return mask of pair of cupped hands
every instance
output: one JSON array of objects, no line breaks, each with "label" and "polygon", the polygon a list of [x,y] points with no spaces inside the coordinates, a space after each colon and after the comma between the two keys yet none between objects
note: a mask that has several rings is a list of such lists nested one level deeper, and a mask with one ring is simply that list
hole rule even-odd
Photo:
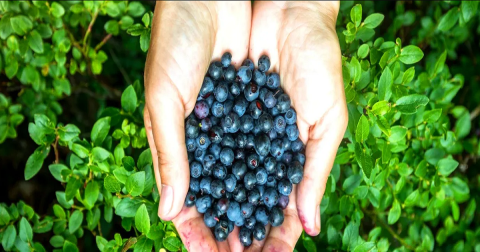
[{"label": "pair of cupped hands", "polygon": [[[157,185],[161,195],[158,213],[162,220],[172,220],[187,249],[191,251],[292,251],[303,229],[308,234],[314,236],[320,233],[320,204],[339,143],[343,137],[348,119],[342,77],[341,54],[335,29],[335,25],[340,2],[293,2],[255,1],[252,7],[251,2],[157,2],[152,25],[151,42],[145,69],[145,94],[146,102],[144,117],[148,140],[152,154]],[[291,102],[297,113],[297,123],[301,139],[306,145],[304,175],[302,182],[293,189],[288,207],[284,210],[285,222],[279,227],[266,227],[267,233],[266,239],[259,241],[254,240],[250,247],[244,249],[238,238],[239,227],[235,228],[224,243],[216,241],[210,229],[204,224],[203,217],[194,207],[188,208],[183,205],[188,191],[190,174],[185,141],[184,119],[192,112],[206,72],[211,61],[219,59],[226,50],[232,54],[232,63],[237,69],[247,57],[256,63],[261,55],[270,56],[271,70],[280,74],[282,87],[291,98]]]}]

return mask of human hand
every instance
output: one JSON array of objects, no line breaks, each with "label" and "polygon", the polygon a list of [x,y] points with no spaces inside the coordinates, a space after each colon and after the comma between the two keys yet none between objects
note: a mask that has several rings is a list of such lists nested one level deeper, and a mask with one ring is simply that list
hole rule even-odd
[{"label": "human hand", "polygon": [[[310,235],[315,236],[320,232],[320,211],[319,207],[338,146],[344,134],[348,119],[342,77],[341,54],[335,29],[335,25],[339,7],[339,2],[262,2],[254,2],[249,57],[256,63],[261,55],[265,54],[269,56],[271,61],[271,70],[280,74],[282,86],[291,99],[292,105],[297,113],[297,123],[301,139],[306,145],[306,160],[303,180],[292,192],[289,206],[285,212],[285,219],[282,226],[271,228],[264,245],[264,250],[273,251],[292,251],[303,229]],[[296,199],[292,198],[296,193]]]},{"label": "human hand", "polygon": [[232,62],[237,68],[247,56],[251,21],[251,2],[158,2],[156,8],[152,25],[151,45],[148,53],[145,71],[145,94],[146,102],[144,117],[149,145],[151,149],[157,186],[161,195],[158,213],[162,220],[172,220],[187,248],[196,251],[238,251],[243,249],[238,239],[238,230],[234,230],[226,242],[216,242],[209,228],[205,226],[202,215],[197,212],[195,208],[183,208],[189,185],[190,174],[185,142],[184,120],[192,111],[205,74],[211,61],[220,58],[225,51],[229,51],[233,54]]}]

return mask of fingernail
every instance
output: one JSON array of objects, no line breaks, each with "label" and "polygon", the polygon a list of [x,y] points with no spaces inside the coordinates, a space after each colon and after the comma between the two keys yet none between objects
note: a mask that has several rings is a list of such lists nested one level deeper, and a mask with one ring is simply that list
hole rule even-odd
[{"label": "fingernail", "polygon": [[161,194],[160,198],[159,215],[165,219],[167,218],[172,208],[173,204],[173,189],[172,187],[168,185],[162,184]]},{"label": "fingernail", "polygon": [[321,226],[320,217],[320,207],[321,206],[317,205],[316,213],[315,222],[315,228],[318,234],[320,231]]}]

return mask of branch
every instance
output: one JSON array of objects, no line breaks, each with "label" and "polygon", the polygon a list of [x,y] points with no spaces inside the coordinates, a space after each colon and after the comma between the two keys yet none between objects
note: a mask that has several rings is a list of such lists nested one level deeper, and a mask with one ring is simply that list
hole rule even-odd
[{"label": "branch", "polygon": [[92,17],[92,19],[88,27],[83,40],[83,45],[84,51],[87,47],[87,42],[86,44],[89,34],[90,34],[94,23],[95,23],[98,13],[99,12],[95,12]]},{"label": "branch", "polygon": [[54,149],[55,157],[55,164],[58,164],[59,162],[59,155],[57,146],[59,137],[58,134],[55,139],[54,145],[53,143],[52,145]]},{"label": "branch", "polygon": [[96,46],[94,50],[97,51],[112,37],[112,34],[107,34],[109,35],[105,36],[103,40]]},{"label": "branch", "polygon": [[480,103],[470,114],[470,120],[473,121],[480,113]]}]

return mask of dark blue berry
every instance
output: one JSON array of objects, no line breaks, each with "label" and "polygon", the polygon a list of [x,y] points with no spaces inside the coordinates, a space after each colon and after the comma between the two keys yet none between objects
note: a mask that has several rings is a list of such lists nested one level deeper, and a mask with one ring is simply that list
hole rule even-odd
[{"label": "dark blue berry", "polygon": [[229,203],[229,206],[227,210],[227,215],[228,219],[235,222],[237,219],[241,218],[241,211],[239,202],[233,201]]},{"label": "dark blue berry", "polygon": [[286,122],[284,117],[280,115],[277,115],[274,119],[274,129],[279,133],[284,132],[286,127]]},{"label": "dark blue berry", "polygon": [[226,178],[227,172],[227,170],[224,165],[217,163],[213,168],[213,176],[218,179],[222,180]]},{"label": "dark blue berry", "polygon": [[197,148],[194,153],[195,153],[194,156],[195,160],[199,162],[203,162],[204,157],[206,153],[206,150],[198,148]]},{"label": "dark blue berry", "polygon": [[208,195],[204,195],[196,200],[195,204],[198,212],[201,213],[205,213],[211,206],[212,202],[212,198]]},{"label": "dark blue berry", "polygon": [[236,226],[241,227],[245,224],[244,223],[245,219],[242,217],[240,217],[234,222]]},{"label": "dark blue berry", "polygon": [[210,130],[209,129],[208,136],[211,142],[215,144],[216,143],[221,143],[222,140],[224,135],[224,132],[222,128],[218,126],[213,126]]},{"label": "dark blue berry", "polygon": [[240,95],[242,91],[240,87],[239,88],[239,84],[235,83],[232,83],[229,87],[229,93],[233,95],[235,97],[239,96]]},{"label": "dark blue berry", "polygon": [[241,205],[241,213],[243,218],[249,218],[253,213],[255,209],[255,208],[251,203],[247,202],[243,202]]},{"label": "dark blue berry", "polygon": [[226,68],[227,67],[231,64],[232,54],[230,52],[226,52],[222,55],[221,60],[221,62],[222,66]]},{"label": "dark blue berry", "polygon": [[287,137],[283,137],[285,138],[282,138],[282,142],[284,151],[288,151],[291,150],[291,142]]},{"label": "dark blue berry", "polygon": [[[232,149],[230,148],[223,148],[220,154],[220,162],[225,165],[228,166],[230,166],[234,160],[234,153]],[[226,139],[225,137],[224,139]]]},{"label": "dark blue berry", "polygon": [[273,119],[271,115],[267,113],[263,113],[258,119],[258,122],[260,126],[262,131],[265,133],[269,132],[273,127]]},{"label": "dark blue berry", "polygon": [[228,97],[228,87],[226,83],[225,82],[221,82],[215,87],[214,91],[214,95],[216,100],[220,102],[224,102]]},{"label": "dark blue berry", "polygon": [[237,74],[237,80],[241,83],[246,84],[250,82],[252,78],[252,70],[249,69],[249,67],[243,66],[242,66],[238,69]]},{"label": "dark blue berry", "polygon": [[276,187],[277,183],[277,181],[273,175],[271,175],[267,177],[267,179],[266,186],[269,187]]},{"label": "dark blue berry", "polygon": [[252,216],[248,218],[245,218],[244,227],[248,228],[249,229],[253,229],[256,223],[256,220],[254,216]]},{"label": "dark blue berry", "polygon": [[283,224],[284,219],[284,215],[282,209],[276,206],[275,206],[271,208],[270,213],[269,220],[270,224],[274,227],[281,226],[279,225]]},{"label": "dark blue berry", "polygon": [[236,74],[235,69],[233,65],[229,65],[228,67],[224,69],[223,74],[225,81],[231,82],[235,80]]},{"label": "dark blue berry", "polygon": [[219,198],[223,197],[226,191],[225,190],[225,185],[223,181],[218,179],[216,179],[211,182],[211,194],[213,197],[218,199]]},{"label": "dark blue berry", "polygon": [[244,90],[244,95],[247,101],[251,101],[250,102],[258,98],[259,94],[259,88],[257,84],[251,83],[247,85]]},{"label": "dark blue berry", "polygon": [[263,106],[264,106],[262,102],[258,100],[254,100],[256,101],[252,101],[249,106],[248,109],[253,119],[258,119],[263,112],[264,110]]},{"label": "dark blue berry", "polygon": [[246,66],[247,67],[252,71],[254,70],[255,66],[252,60],[248,59],[245,59],[242,64],[242,66]]},{"label": "dark blue berry", "polygon": [[243,115],[240,119],[240,131],[246,134],[253,130],[254,126],[254,122],[253,118],[249,115]]},{"label": "dark blue berry", "polygon": [[233,192],[236,186],[237,181],[236,177],[232,174],[228,174],[225,179],[224,181],[225,185],[225,190],[228,192]]},{"label": "dark blue berry", "polygon": [[214,227],[217,223],[219,219],[217,212],[210,208],[205,212],[204,217],[204,222],[207,227]]},{"label": "dark blue berry", "polygon": [[[267,157],[264,161],[263,165],[268,175],[273,174],[275,173],[276,165],[277,162],[276,162],[275,158],[271,157]],[[271,151],[273,147],[273,141],[272,144]]]},{"label": "dark blue berry", "polygon": [[276,73],[270,73],[267,78],[267,82],[266,83],[267,87],[273,90],[278,88],[280,85],[280,76]]},{"label": "dark blue berry", "polygon": [[286,128],[286,132],[287,136],[290,141],[295,141],[299,136],[299,131],[296,124],[292,124],[294,125],[288,125]]},{"label": "dark blue berry", "polygon": [[196,147],[196,143],[195,139],[189,138],[187,138],[186,141],[186,147],[188,152],[194,152],[197,146]]},{"label": "dark blue berry", "polygon": [[199,96],[206,98],[205,96],[213,92],[214,88],[214,83],[211,78],[206,76],[203,81],[201,89],[200,88]]},{"label": "dark blue berry", "polygon": [[245,227],[242,227],[240,230],[239,235],[239,239],[242,245],[246,247],[250,246],[252,243],[252,234],[251,230]]},{"label": "dark blue berry", "polygon": [[248,202],[253,205],[258,205],[261,199],[260,194],[257,186],[256,188],[254,188],[248,192]]},{"label": "dark blue berry", "polygon": [[186,121],[185,128],[185,133],[187,138],[189,138],[193,139],[197,137],[198,137],[199,132],[198,121],[194,118],[190,118]]},{"label": "dark blue berry", "polygon": [[208,136],[204,133],[200,133],[198,137],[196,138],[196,142],[197,148],[204,150],[206,150],[209,146],[211,142]]},{"label": "dark blue berry", "polygon": [[285,113],[285,119],[287,124],[291,125],[296,123],[296,113],[294,109],[293,108],[289,108]]},{"label": "dark blue berry", "polygon": [[253,76],[252,78],[255,83],[260,86],[264,86],[265,85],[267,81],[267,77],[265,73],[257,70],[256,68],[253,72]]},{"label": "dark blue berry", "polygon": [[293,159],[293,155],[290,151],[286,151],[282,156],[281,161],[285,163],[287,165],[289,165]]},{"label": "dark blue berry", "polygon": [[304,146],[303,141],[302,143],[301,139],[298,138],[292,142],[291,145],[291,150],[294,152],[299,152],[303,150]]},{"label": "dark blue berry", "polygon": [[259,223],[255,225],[253,229],[253,236],[256,240],[260,241],[264,239],[266,235],[266,231],[265,226]]},{"label": "dark blue berry", "polygon": [[258,154],[254,153],[252,153],[247,156],[247,162],[246,164],[248,168],[253,169],[257,168],[259,165],[259,158]]},{"label": "dark blue berry", "polygon": [[263,55],[259,58],[258,63],[258,70],[265,72],[269,70],[270,66],[270,60],[268,56],[264,55]]},{"label": "dark blue berry", "polygon": [[292,190],[292,183],[288,180],[284,178],[285,179],[280,180],[278,183],[277,187],[280,194],[282,195],[289,196]]},{"label": "dark blue berry", "polygon": [[187,196],[186,194],[185,204],[187,207],[191,207],[191,206],[195,205],[196,200],[196,196],[194,192],[188,191]]},{"label": "dark blue berry", "polygon": [[222,63],[218,61],[215,61],[210,64],[208,71],[208,73],[213,80],[219,80],[223,75]]},{"label": "dark blue berry", "polygon": [[297,161],[293,161],[288,168],[287,173],[288,178],[292,184],[299,184],[303,177],[303,167],[301,163]]},{"label": "dark blue berry", "polygon": [[225,148],[227,147],[228,148],[234,148],[235,146],[235,141],[232,136],[233,135],[227,134],[229,135],[224,135],[226,136],[222,139],[221,146]]},{"label": "dark blue berry", "polygon": [[249,134],[247,135],[247,139],[246,148],[249,149],[254,148],[255,144],[255,136],[251,134]]},{"label": "dark blue berry", "polygon": [[300,162],[302,166],[305,164],[306,158],[304,154],[300,153],[295,153],[293,157],[293,161],[296,161]]},{"label": "dark blue berry", "polygon": [[275,170],[275,174],[274,174],[276,179],[279,180],[285,177],[286,177],[287,170],[287,166],[282,162],[277,162]]},{"label": "dark blue berry", "polygon": [[223,117],[224,113],[224,103],[216,101],[215,100],[212,106],[212,115],[216,116],[214,117],[219,117],[219,118]]},{"label": "dark blue berry", "polygon": [[205,117],[207,118],[202,119],[200,125],[200,127],[201,131],[206,132],[208,132],[213,125],[210,118],[209,117]]},{"label": "dark blue berry", "polygon": [[267,182],[267,178],[268,176],[266,171],[265,168],[261,167],[256,169],[256,182],[258,185],[262,185],[266,183]]},{"label": "dark blue berry", "polygon": [[269,187],[268,186],[265,190],[263,197],[263,201],[265,205],[266,206],[270,208],[274,206],[278,203],[278,197],[277,188]]},{"label": "dark blue berry", "polygon": [[244,134],[237,134],[236,138],[235,139],[236,143],[236,147],[239,148],[245,148],[247,140],[247,136]]},{"label": "dark blue berry", "polygon": [[[268,109],[268,111],[271,115],[275,117],[276,116],[280,114],[279,110],[278,110],[277,106],[274,107],[270,109]],[[278,104],[278,99],[277,102]]]},{"label": "dark blue berry", "polygon": [[199,178],[201,174],[203,168],[201,164],[198,162],[194,161],[190,163],[190,175],[194,178]]},{"label": "dark blue berry", "polygon": [[222,215],[225,214],[228,208],[229,204],[229,200],[226,198],[220,198],[215,204],[215,209],[218,215]]},{"label": "dark blue berry", "polygon": [[278,109],[279,113],[286,113],[290,107],[291,103],[291,101],[288,95],[286,94],[282,94],[278,96],[277,103],[275,107],[276,108]]},{"label": "dark blue berry", "polygon": [[230,114],[231,110],[232,111],[234,105],[234,101],[233,99],[231,100],[226,100],[224,103],[224,114],[226,115]]},{"label": "dark blue berry", "polygon": [[222,122],[225,129],[226,127],[226,132],[231,133],[236,133],[240,128],[240,119],[238,115],[236,113],[232,112],[228,114],[222,119]]},{"label": "dark blue berry", "polygon": [[272,141],[277,138],[277,132],[274,130],[270,130],[272,131],[268,132],[268,136],[271,141]]},{"label": "dark blue berry", "polygon": [[220,159],[219,158],[220,153],[222,148],[221,149],[221,145],[217,143],[214,143],[209,146],[208,151],[215,159],[216,160]]},{"label": "dark blue berry", "polygon": [[200,190],[200,182],[198,178],[191,177],[190,180],[189,184],[189,188],[191,192],[198,193]]},{"label": "dark blue berry", "polygon": [[245,187],[242,185],[237,184],[237,185],[233,192],[233,198],[235,201],[240,203],[246,201],[247,198],[246,191]]},{"label": "dark blue berry", "polygon": [[245,174],[243,182],[244,182],[244,185],[247,190],[251,190],[255,187],[256,183],[256,178],[255,173],[254,173],[250,171]]},{"label": "dark blue berry", "polygon": [[200,189],[202,194],[210,194],[211,192],[211,185],[212,179],[209,177],[203,177],[200,181]]},{"label": "dark blue berry", "polygon": [[216,240],[221,242],[226,240],[228,236],[228,222],[224,222],[226,223],[222,225],[220,222],[218,222],[215,227],[214,230],[214,235]]},{"label": "dark blue berry", "polygon": [[235,155],[235,159],[238,160],[244,160],[245,156],[245,152],[244,149],[237,149],[234,151]]},{"label": "dark blue berry", "polygon": [[264,134],[259,134],[255,139],[255,149],[258,155],[263,156],[267,156],[270,151],[271,147],[271,143],[269,137]]},{"label": "dark blue berry", "polygon": [[244,96],[238,96],[235,100],[233,110],[238,116],[242,117],[245,113],[248,106],[248,102],[245,98]]},{"label": "dark blue berry", "polygon": [[256,221],[264,225],[264,226],[268,224],[269,220],[269,212],[265,206],[259,206],[256,208],[255,215]]},{"label": "dark blue berry", "polygon": [[264,98],[263,101],[266,107],[268,108],[272,108],[276,105],[277,101],[277,100],[273,93],[269,91],[269,92],[266,93]]},{"label": "dark blue berry", "polygon": [[243,180],[243,178],[245,174],[247,171],[247,167],[243,160],[238,160],[240,161],[235,161],[235,162],[232,167],[232,173],[238,181],[239,180]]},{"label": "dark blue berry", "polygon": [[276,139],[271,142],[271,144],[270,153],[273,157],[278,158],[282,156],[284,152],[282,141],[283,140],[277,139]]}]

